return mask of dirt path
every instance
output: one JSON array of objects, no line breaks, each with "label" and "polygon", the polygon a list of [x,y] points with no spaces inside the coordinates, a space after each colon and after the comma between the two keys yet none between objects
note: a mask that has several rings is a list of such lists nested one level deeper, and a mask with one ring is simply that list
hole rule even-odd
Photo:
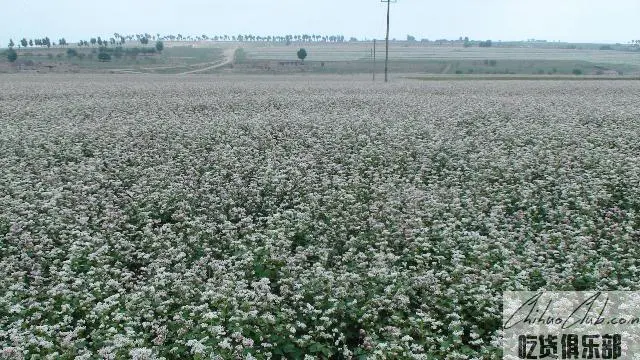
[{"label": "dirt path", "polygon": [[227,65],[233,62],[234,54],[237,48],[230,48],[223,51],[224,60],[213,63],[209,63],[213,65],[203,68],[189,71],[178,73],[181,74],[189,74],[201,72],[219,68]]},{"label": "dirt path", "polygon": [[175,65],[169,65],[153,67],[141,67],[138,69],[133,68],[123,69],[109,69],[113,72],[124,73],[143,73],[139,70],[146,71],[150,71],[172,69],[177,69],[186,67],[190,67],[205,66],[205,67],[193,70],[189,70],[185,71],[177,72],[177,74],[189,74],[202,72],[223,67],[233,62],[233,58],[237,47],[229,48],[223,51],[223,59],[213,62],[209,62],[193,64]]}]

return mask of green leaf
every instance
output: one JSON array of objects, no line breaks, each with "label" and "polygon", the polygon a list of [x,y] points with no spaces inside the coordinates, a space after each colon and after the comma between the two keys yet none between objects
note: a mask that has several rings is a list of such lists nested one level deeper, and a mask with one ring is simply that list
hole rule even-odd
[{"label": "green leaf", "polygon": [[296,346],[292,343],[287,343],[284,347],[283,349],[285,353],[292,353],[296,351],[297,350]]}]

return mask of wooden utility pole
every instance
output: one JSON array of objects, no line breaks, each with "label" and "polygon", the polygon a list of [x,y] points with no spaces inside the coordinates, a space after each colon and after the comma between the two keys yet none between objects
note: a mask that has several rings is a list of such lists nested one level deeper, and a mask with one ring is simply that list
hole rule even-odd
[{"label": "wooden utility pole", "polygon": [[389,42],[389,36],[390,14],[390,5],[392,2],[396,3],[396,0],[381,0],[382,3],[386,2],[387,4],[387,11],[386,26],[387,24],[386,31],[386,41],[385,62],[385,82],[388,82],[388,64]]},{"label": "wooden utility pole", "polygon": [[372,52],[373,58],[373,72],[372,70],[373,76],[373,81],[375,81],[376,69],[376,39],[374,39],[373,42],[373,48]]}]

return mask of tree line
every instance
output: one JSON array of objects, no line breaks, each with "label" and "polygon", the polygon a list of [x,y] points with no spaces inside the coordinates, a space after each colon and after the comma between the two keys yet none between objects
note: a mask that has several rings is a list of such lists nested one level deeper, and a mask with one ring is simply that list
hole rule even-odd
[{"label": "tree line", "polygon": [[196,36],[183,36],[182,34],[172,35],[166,35],[161,37],[158,33],[156,37],[166,41],[228,41],[251,42],[283,42],[287,43],[296,42],[345,42],[345,35],[336,35],[300,34],[294,35],[290,34],[286,35],[264,35],[244,34],[230,35],[226,34],[222,35],[208,35],[204,34]]},{"label": "tree line", "polygon": [[[76,43],[78,47],[93,45],[99,45],[99,49],[98,60],[103,61],[110,61],[113,54],[118,59],[124,56],[129,56],[136,57],[139,55],[151,55],[162,52],[164,48],[164,44],[162,40],[156,40],[155,46],[138,48],[139,47],[131,47],[123,48],[121,45],[125,43],[125,38],[120,38],[117,42],[114,37],[108,40],[104,40],[100,37],[90,39],[89,41],[81,40]],[[54,41],[53,44],[47,36],[46,38],[28,40],[24,38],[20,41],[19,46],[26,48],[30,46],[49,47],[57,45]],[[18,55],[14,48],[16,45],[12,39],[10,39],[6,55],[9,62],[16,62]],[[85,55],[80,53],[74,49],[71,48],[67,50],[67,57],[81,57]],[[148,37],[143,37],[138,39],[141,44],[146,45],[150,42]],[[58,46],[65,46],[69,45],[65,39],[61,38],[58,42]],[[110,48],[109,45],[117,45]]]},{"label": "tree line", "polygon": [[[37,46],[40,47],[45,47],[49,48],[56,45],[56,43],[51,41],[49,37],[42,38],[30,39],[22,38],[19,42],[19,46],[24,48]],[[61,46],[65,46],[68,45],[64,37],[58,40],[58,44]],[[17,45],[14,42],[11,38],[8,45],[9,48],[12,48]]]},{"label": "tree line", "polygon": [[[208,35],[204,34],[196,36],[179,34],[175,35],[171,34],[162,36],[158,34],[141,33],[137,34],[127,34],[113,33],[113,36],[104,39],[100,36],[92,37],[87,40],[83,39],[76,42],[77,46],[107,46],[124,45],[125,43],[135,41],[145,45],[152,41],[228,41],[251,42],[278,42],[282,43],[303,42],[345,42],[345,36],[341,35],[328,35],[308,34],[268,35],[264,36],[251,34],[244,34],[230,35],[226,34],[218,35]],[[24,38],[19,41],[19,45],[24,48],[37,46],[38,47],[65,46],[69,45],[65,38],[59,39],[57,43],[50,40],[48,36],[43,38],[33,39]],[[16,46],[12,38],[10,39],[8,48],[12,48]],[[351,38],[351,42],[356,38]]]}]

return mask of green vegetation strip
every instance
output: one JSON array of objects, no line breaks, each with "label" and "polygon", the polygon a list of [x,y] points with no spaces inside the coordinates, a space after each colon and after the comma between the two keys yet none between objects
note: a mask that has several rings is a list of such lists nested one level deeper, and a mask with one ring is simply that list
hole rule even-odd
[{"label": "green vegetation strip", "polygon": [[487,80],[533,81],[542,81],[546,80],[561,81],[590,81],[594,80],[605,81],[635,81],[640,80],[640,77],[629,77],[617,76],[613,77],[597,76],[524,76],[520,75],[510,76],[484,76],[462,75],[456,76],[409,76],[404,78],[413,80],[432,81],[450,81]]}]

